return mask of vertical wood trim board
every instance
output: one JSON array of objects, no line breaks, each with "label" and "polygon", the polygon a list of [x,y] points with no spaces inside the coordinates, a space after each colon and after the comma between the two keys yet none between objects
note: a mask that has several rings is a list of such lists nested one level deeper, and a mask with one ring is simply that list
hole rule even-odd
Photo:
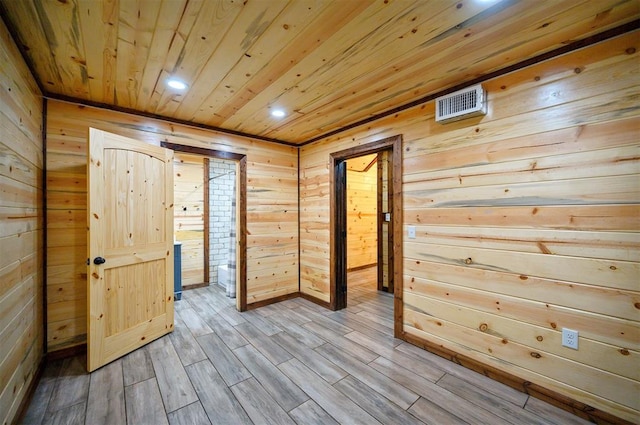
[{"label": "vertical wood trim board", "polygon": [[58,101],[50,101],[47,119],[48,231],[52,243],[47,250],[49,261],[47,272],[50,297],[48,301],[48,336],[49,352],[84,343],[86,339],[86,291],[84,287],[86,254],[86,153],[85,155],[88,126],[157,145],[162,142],[213,150],[246,157],[239,166],[246,170],[246,199],[238,200],[246,204],[246,221],[247,235],[238,235],[238,240],[246,242],[247,252],[246,270],[238,270],[241,279],[243,272],[246,277],[246,296],[248,304],[298,292],[298,219],[297,148],[200,129],[133,115]]},{"label": "vertical wood trim board", "polygon": [[376,225],[377,229],[377,282],[377,290],[383,290],[388,287],[388,268],[386,251],[390,247],[384,243],[388,238],[388,224],[384,225],[384,215],[387,210],[388,204],[388,198],[384,196],[388,194],[388,185],[385,185],[385,171],[383,162],[385,157],[385,152],[379,152],[377,155],[376,168],[377,190],[376,196],[377,212],[378,216]]},{"label": "vertical wood trim board", "polygon": [[[633,422],[640,416],[639,338],[640,214],[640,121],[638,63],[638,30],[485,82],[489,105],[488,115],[445,124],[435,123],[433,101],[304,146],[300,150],[301,292],[327,302],[331,291],[326,283],[333,263],[329,254],[332,153],[361,146],[400,133],[403,137],[401,170],[394,170],[394,177],[402,180],[402,227],[416,226],[416,237],[395,246],[393,254],[402,256],[404,271],[396,283],[400,336],[427,342],[618,417]],[[561,346],[561,328],[579,330],[579,351]]]},{"label": "vertical wood trim board", "polygon": [[[240,186],[237,192],[237,208],[240,212],[236,229],[237,241],[236,258],[237,272],[236,281],[239,288],[236,298],[236,308],[240,311],[246,311],[248,303],[248,284],[247,280],[248,260],[247,242],[248,238],[247,221],[248,223],[247,210],[248,185],[247,178],[247,156],[245,155],[239,160],[238,171],[240,176],[239,180]],[[293,284],[290,284],[287,293],[271,297],[265,297],[259,300],[252,299],[252,303],[274,299],[296,292]],[[296,210],[296,220],[298,215]],[[296,281],[299,276],[295,276]]]},{"label": "vertical wood trim board", "polygon": [[44,328],[43,324],[44,286],[43,258],[44,248],[44,229],[43,190],[44,184],[43,113],[43,103],[39,89],[2,20],[0,20],[0,77],[0,191],[0,342],[0,423],[14,423],[33,384],[44,353]]},{"label": "vertical wood trim board", "polygon": [[203,212],[204,224],[203,233],[204,253],[203,257],[204,267],[204,279],[203,283],[210,284],[210,206],[210,158],[203,158],[203,194],[204,198],[203,203]]}]

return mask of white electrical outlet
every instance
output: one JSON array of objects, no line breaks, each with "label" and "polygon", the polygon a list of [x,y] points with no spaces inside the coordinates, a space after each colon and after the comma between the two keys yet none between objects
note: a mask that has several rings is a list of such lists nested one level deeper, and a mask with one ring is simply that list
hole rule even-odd
[{"label": "white electrical outlet", "polygon": [[408,226],[408,237],[411,239],[415,239],[416,237],[416,227],[414,226]]},{"label": "white electrical outlet", "polygon": [[565,328],[562,328],[562,344],[563,346],[577,350],[578,348],[578,331],[573,330]]}]

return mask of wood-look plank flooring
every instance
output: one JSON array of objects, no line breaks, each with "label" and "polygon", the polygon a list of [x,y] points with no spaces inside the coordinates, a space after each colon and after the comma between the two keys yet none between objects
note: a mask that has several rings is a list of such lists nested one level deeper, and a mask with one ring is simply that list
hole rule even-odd
[{"label": "wood-look plank flooring", "polygon": [[183,299],[176,302],[176,328],[174,332],[90,374],[85,373],[83,356],[55,361],[48,364],[21,424],[150,424],[393,424],[587,424],[579,418],[395,338],[387,325],[393,318],[392,295],[375,290],[375,268],[349,273],[349,308],[334,313],[299,297],[244,313],[235,312],[235,301],[227,298],[217,285],[183,292]]}]

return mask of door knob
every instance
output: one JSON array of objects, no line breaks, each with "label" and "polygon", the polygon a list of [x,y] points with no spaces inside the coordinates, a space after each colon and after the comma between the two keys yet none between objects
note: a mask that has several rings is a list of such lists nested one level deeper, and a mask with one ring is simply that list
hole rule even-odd
[{"label": "door knob", "polygon": [[102,257],[96,257],[93,261],[95,265],[97,265],[104,264],[106,261],[106,259]]}]

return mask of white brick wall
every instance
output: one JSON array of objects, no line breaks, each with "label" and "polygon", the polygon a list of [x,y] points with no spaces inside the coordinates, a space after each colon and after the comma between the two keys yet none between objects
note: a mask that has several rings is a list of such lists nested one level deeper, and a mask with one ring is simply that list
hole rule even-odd
[{"label": "white brick wall", "polygon": [[235,190],[236,169],[236,165],[234,161],[224,160],[212,158],[210,161],[209,175],[211,180],[209,185],[210,193],[210,225],[209,229],[210,233],[210,284],[218,283],[218,265],[228,264],[229,256],[229,235],[231,228],[231,204],[232,196]]}]

